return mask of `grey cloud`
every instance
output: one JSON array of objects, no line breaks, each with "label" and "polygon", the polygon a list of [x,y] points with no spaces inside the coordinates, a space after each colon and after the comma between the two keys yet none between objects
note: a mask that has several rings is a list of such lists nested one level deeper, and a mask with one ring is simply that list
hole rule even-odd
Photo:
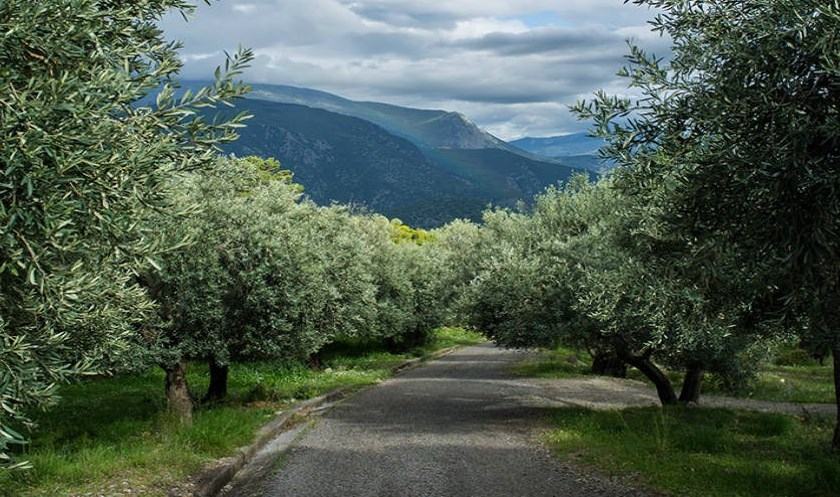
[{"label": "grey cloud", "polygon": [[[254,48],[258,56],[244,77],[249,81],[312,87],[356,99],[383,101],[396,104],[461,111],[492,131],[507,138],[529,134],[542,135],[579,130],[586,126],[569,114],[568,105],[600,88],[621,92],[624,84],[614,76],[626,52],[625,39],[632,36],[661,54],[667,54],[667,41],[651,36],[642,21],[650,12],[622,4],[622,0],[456,0],[445,2],[416,0],[226,0],[200,9],[189,24],[177,16],[167,17],[161,24],[170,37],[184,41],[185,79],[206,79],[223,59],[222,50],[233,50],[240,44]],[[522,19],[542,11],[553,11],[552,18],[567,20],[569,25],[532,27]]]},{"label": "grey cloud", "polygon": [[620,26],[645,22],[650,16],[649,9],[625,5],[623,0],[461,0],[439,1],[417,0],[338,0],[345,6],[360,16],[368,19],[400,26],[427,27],[450,27],[461,20],[479,17],[507,17],[539,13],[553,13],[566,19],[573,24],[597,22],[607,25]]},{"label": "grey cloud", "polygon": [[457,19],[445,12],[430,12],[400,11],[385,5],[372,5],[360,2],[351,2],[346,4],[348,8],[360,16],[370,20],[378,21],[391,25],[404,27],[415,26],[436,27],[441,28],[452,27]]},{"label": "grey cloud", "polygon": [[539,53],[602,50],[606,48],[614,48],[621,45],[624,40],[618,33],[606,31],[600,28],[580,29],[547,28],[537,29],[522,33],[491,33],[479,38],[461,41],[458,45],[468,49],[492,51],[504,55],[521,55]]}]

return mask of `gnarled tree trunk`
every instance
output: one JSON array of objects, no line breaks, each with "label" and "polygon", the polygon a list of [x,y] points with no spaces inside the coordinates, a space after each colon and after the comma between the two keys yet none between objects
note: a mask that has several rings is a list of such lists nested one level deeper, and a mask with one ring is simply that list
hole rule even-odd
[{"label": "gnarled tree trunk", "polygon": [[692,363],[687,368],[682,387],[679,399],[680,402],[685,403],[696,403],[699,401],[704,373],[704,369],[702,363]]},{"label": "gnarled tree trunk", "polygon": [[676,404],[678,400],[673,387],[668,377],[650,359],[650,354],[639,356],[634,355],[628,351],[624,344],[620,344],[616,350],[619,357],[628,364],[636,368],[650,380],[656,388],[658,396],[662,405],[671,405]]},{"label": "gnarled tree trunk", "polygon": [[213,360],[209,360],[210,383],[207,391],[203,399],[204,402],[212,402],[222,400],[227,396],[228,384],[228,375],[229,369],[228,365],[220,365]]},{"label": "gnarled tree trunk", "polygon": [[186,368],[184,362],[179,362],[173,365],[164,367],[165,373],[165,387],[169,410],[180,418],[181,421],[187,424],[191,423],[192,419],[193,402],[189,392],[186,377]]},{"label": "gnarled tree trunk", "polygon": [[616,377],[619,378],[626,378],[627,374],[627,364],[614,353],[608,352],[599,352],[593,355],[592,373],[599,375]]}]

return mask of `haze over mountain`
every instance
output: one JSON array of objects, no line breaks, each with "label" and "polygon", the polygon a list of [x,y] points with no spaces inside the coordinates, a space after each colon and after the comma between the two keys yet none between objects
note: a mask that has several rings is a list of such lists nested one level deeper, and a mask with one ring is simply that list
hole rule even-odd
[{"label": "haze over mountain", "polygon": [[[519,201],[528,201],[548,186],[560,183],[582,170],[551,162],[537,160],[482,131],[463,116],[443,111],[429,111],[372,103],[358,103],[313,90],[295,89],[298,100],[308,102],[310,106],[259,99],[267,94],[261,86],[259,92],[237,103],[237,111],[244,110],[255,116],[240,133],[240,140],[225,147],[229,153],[274,157],[291,170],[313,200],[324,205],[332,202],[353,203],[418,226],[433,227],[456,218],[479,219],[482,210],[489,205],[512,206]],[[316,107],[316,105],[345,110],[341,113]],[[371,121],[347,114],[371,115]]]},{"label": "haze over mountain", "polygon": [[507,143],[484,131],[459,113],[440,110],[428,110],[411,108],[375,102],[362,102],[349,100],[329,93],[316,90],[280,85],[258,85],[253,86],[252,98],[283,103],[305,105],[367,120],[376,124],[395,134],[408,139],[420,146],[439,148],[479,149],[484,148],[511,148]]},{"label": "haze over mountain", "polygon": [[527,137],[512,141],[509,143],[523,150],[546,157],[553,157],[553,158],[588,155],[596,155],[598,151],[604,143],[602,139],[590,136],[586,133],[577,133],[560,136],[535,138],[531,137]]},{"label": "haze over mountain", "polygon": [[602,139],[590,136],[586,133],[576,133],[567,135],[548,137],[527,137],[512,141],[509,144],[543,159],[547,159],[558,162],[571,167],[581,168],[596,172],[602,172],[609,169],[610,165],[601,160],[598,156],[598,151],[604,143]]}]

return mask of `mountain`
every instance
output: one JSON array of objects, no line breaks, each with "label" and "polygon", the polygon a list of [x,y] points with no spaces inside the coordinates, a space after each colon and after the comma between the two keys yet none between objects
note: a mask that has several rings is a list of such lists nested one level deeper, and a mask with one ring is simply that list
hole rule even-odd
[{"label": "mountain", "polygon": [[510,142],[510,144],[528,152],[545,157],[556,158],[575,156],[597,155],[598,150],[605,144],[601,138],[592,137],[585,133],[577,133],[568,135],[551,137],[538,138],[528,137]]},{"label": "mountain", "polygon": [[488,200],[468,181],[438,169],[412,142],[393,135],[373,123],[323,110],[298,105],[282,104],[246,98],[236,104],[236,111],[245,110],[254,116],[240,132],[240,139],[225,147],[225,151],[241,156],[256,155],[277,158],[284,167],[294,172],[296,182],[304,185],[306,193],[316,202],[325,205],[334,202],[362,205],[372,210],[415,224],[427,226],[439,225],[458,217],[473,217]]},{"label": "mountain", "polygon": [[562,156],[553,159],[565,165],[574,168],[583,169],[597,173],[602,173],[606,170],[610,169],[610,166],[596,154],[589,155],[584,155]]},{"label": "mountain", "polygon": [[258,85],[252,85],[253,90],[249,97],[257,99],[290,104],[297,104],[326,110],[366,120],[376,124],[394,134],[405,138],[422,147],[468,149],[497,148],[515,151],[510,145],[481,129],[460,113],[437,110],[417,109],[375,102],[354,101],[321,91],[282,85]]},{"label": "mountain", "polygon": [[501,148],[457,148],[422,146],[371,121],[319,108],[247,98],[237,102],[235,111],[246,111],[254,116],[240,132],[240,140],[226,146],[226,151],[238,155],[255,155],[275,157],[295,173],[295,179],[304,186],[308,195],[316,202],[326,204],[331,202],[354,203],[420,227],[435,227],[456,218],[480,219],[481,212],[488,204],[512,206],[519,200],[527,201],[546,187],[566,180],[580,170],[549,162],[538,161]]}]

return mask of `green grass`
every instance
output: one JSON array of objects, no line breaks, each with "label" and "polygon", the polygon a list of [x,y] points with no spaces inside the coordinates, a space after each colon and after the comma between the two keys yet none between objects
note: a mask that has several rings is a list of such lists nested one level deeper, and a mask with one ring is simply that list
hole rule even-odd
[{"label": "green grass", "polygon": [[487,341],[483,335],[477,332],[460,328],[450,327],[436,329],[435,337],[431,342],[420,349],[422,353],[429,353],[438,350],[458,346],[476,345]]},{"label": "green grass", "polygon": [[[800,403],[834,403],[833,371],[830,365],[821,365],[816,361],[804,358],[792,363],[786,359],[783,364],[771,363],[765,364],[754,380],[746,387],[737,391],[729,391],[713,375],[708,375],[703,386],[703,393],[761,400]],[[550,378],[567,378],[591,374],[590,368],[591,358],[588,353],[561,347],[556,349],[542,352],[537,358],[523,362],[515,367],[515,372],[525,377]],[[679,389],[683,379],[680,371],[665,371],[675,388]],[[628,378],[646,382],[648,381],[639,371],[629,367]]]},{"label": "green grass", "polygon": [[[457,345],[467,345],[483,341],[479,334],[451,328],[437,330],[429,344],[405,354],[394,354],[368,344],[358,343],[334,347],[324,353],[322,369],[316,371],[299,364],[263,362],[231,365],[229,382],[229,399],[224,403],[198,408],[192,426],[184,427],[167,415],[163,392],[164,375],[157,368],[142,374],[86,381],[61,388],[62,402],[47,412],[36,415],[39,426],[27,451],[20,456],[33,463],[34,469],[27,471],[0,472],[0,497],[50,497],[92,494],[117,496],[124,487],[133,489],[132,495],[164,496],[171,485],[179,482],[211,460],[229,455],[235,448],[250,443],[257,429],[271,419],[277,411],[297,400],[314,397],[339,387],[359,387],[376,383],[391,375],[391,369],[405,360]],[[208,385],[207,366],[193,363],[188,370],[188,380],[194,393],[201,394]]]},{"label": "green grass", "polygon": [[587,353],[564,347],[559,347],[555,349],[543,351],[535,358],[521,362],[514,367],[514,373],[525,377],[544,378],[568,378],[591,374],[591,356]]},{"label": "green grass", "polygon": [[833,403],[835,399],[835,390],[833,380],[833,374],[831,366],[811,365],[795,365],[791,366],[769,365],[762,370],[753,384],[741,392],[736,392],[736,396],[766,400],[781,401],[800,403]]},{"label": "green grass", "polygon": [[556,453],[573,458],[611,474],[628,476],[657,489],[679,496],[702,497],[823,497],[836,496],[840,485],[840,457],[828,448],[833,426],[829,420],[811,420],[806,422],[790,416],[715,409],[670,408],[666,409],[647,408],[618,411],[593,411],[578,409],[557,410],[552,418],[552,429],[546,436],[549,444]]}]

